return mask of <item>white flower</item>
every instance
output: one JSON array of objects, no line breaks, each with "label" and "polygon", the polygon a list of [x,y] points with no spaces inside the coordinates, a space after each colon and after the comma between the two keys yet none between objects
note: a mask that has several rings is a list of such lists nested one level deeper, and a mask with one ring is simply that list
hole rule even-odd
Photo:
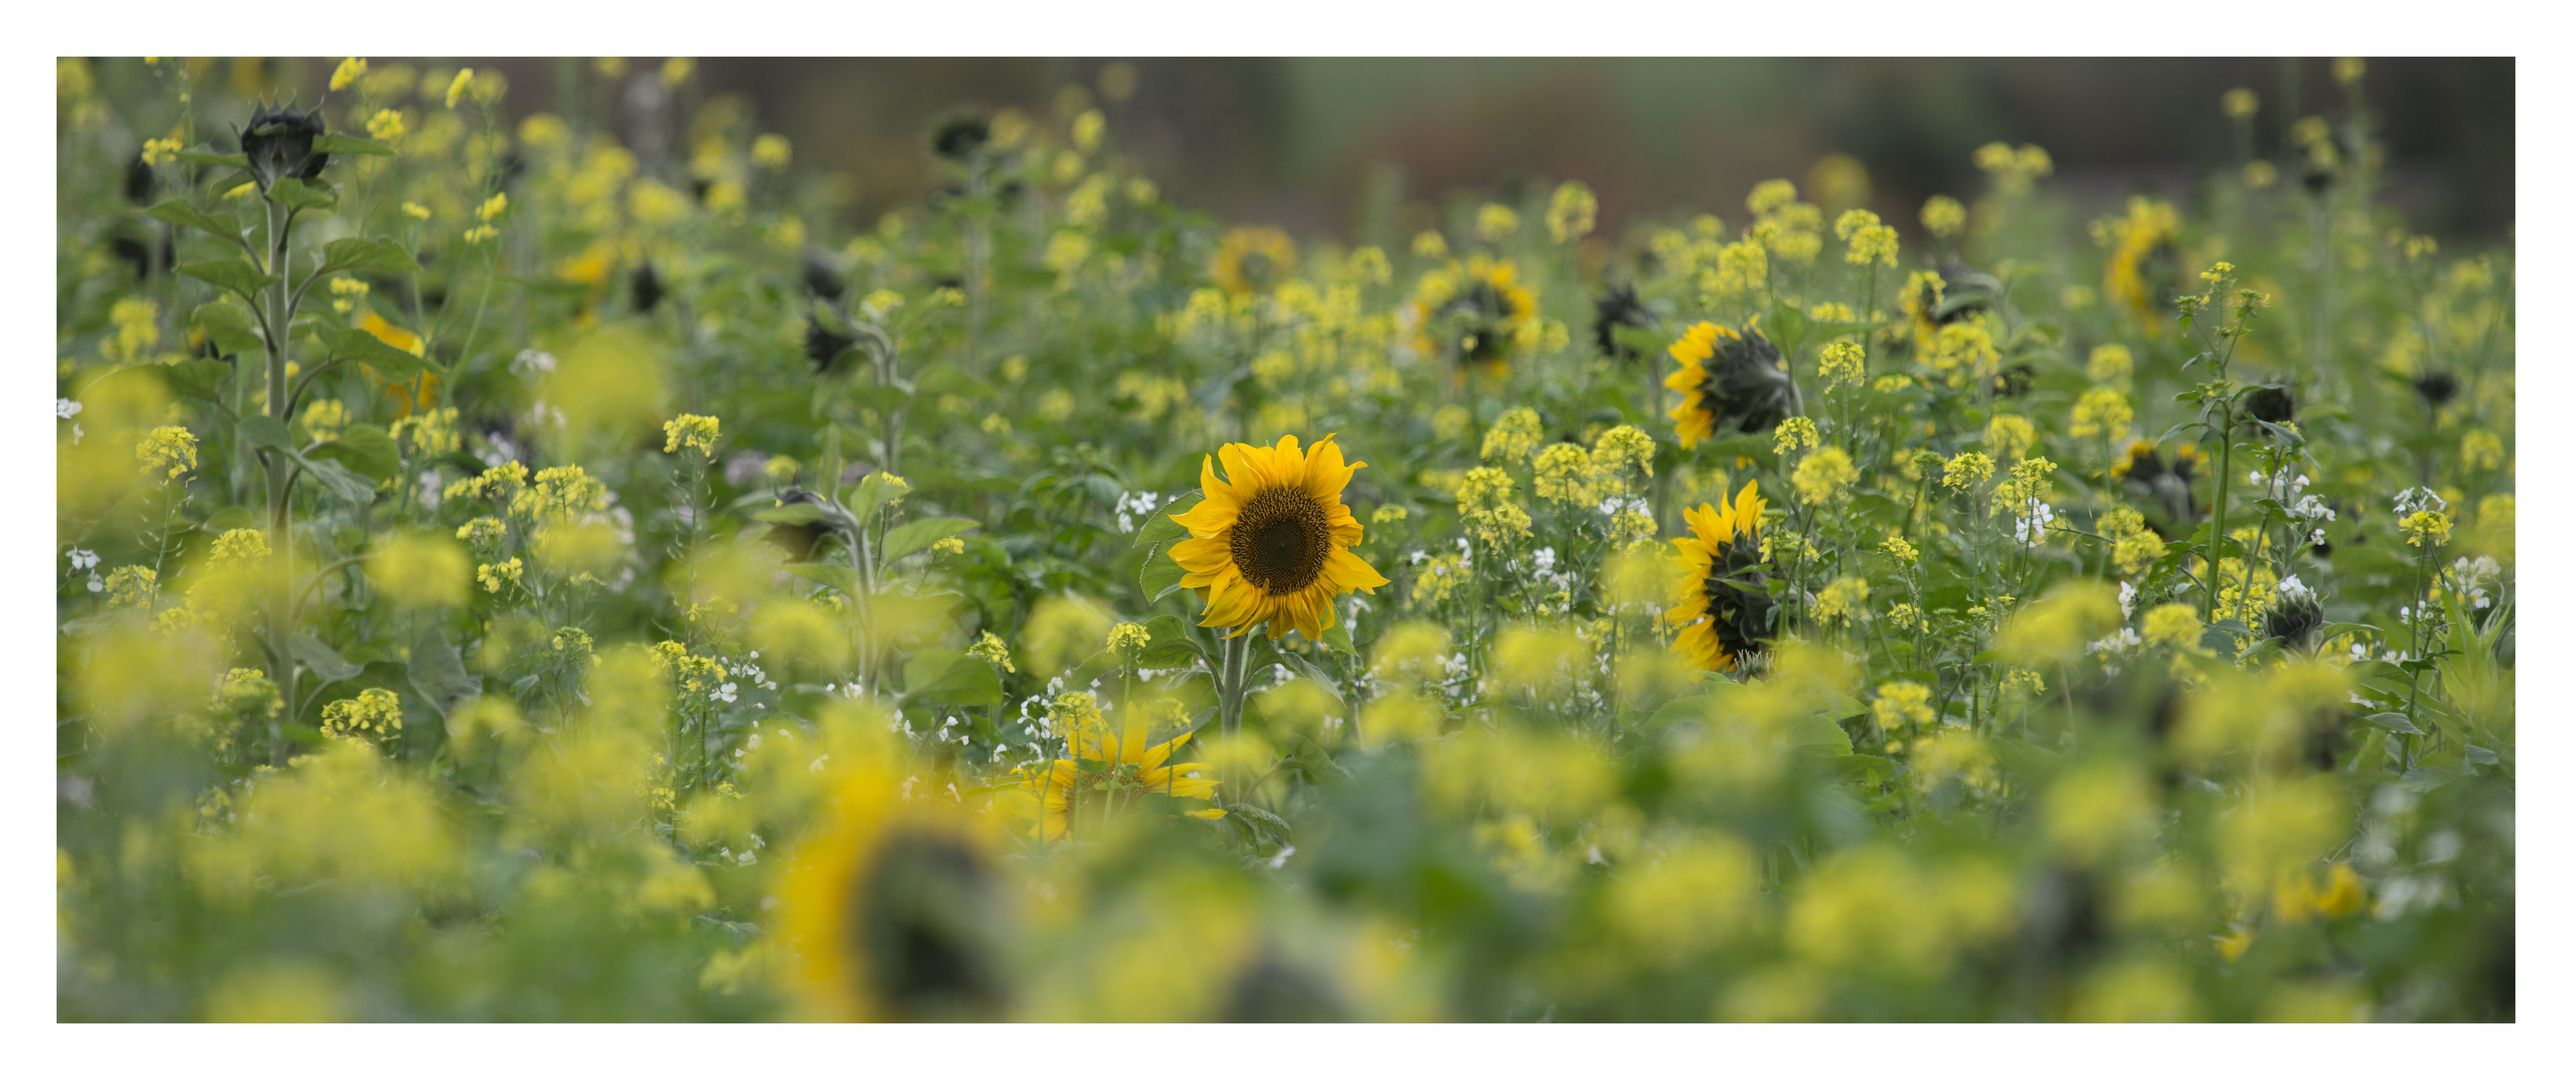
[{"label": "white flower", "polygon": [[2278,596],[2282,599],[2295,600],[2315,600],[2319,598],[2314,590],[2300,581],[2300,575],[2291,575],[2278,584],[2277,589]]},{"label": "white flower", "polygon": [[729,703],[737,700],[737,692],[738,684],[733,682],[724,682],[721,687],[710,695],[711,699]]},{"label": "white flower", "polygon": [[73,570],[92,570],[100,564],[100,558],[95,552],[73,547],[66,551]]},{"label": "white flower", "polygon": [[2405,516],[2425,510],[2445,511],[2448,505],[2444,499],[2424,487],[2415,487],[2404,490],[2396,496],[2395,505],[2397,514]]},{"label": "white flower", "polygon": [[2120,605],[2122,613],[2125,618],[2131,617],[2137,589],[2132,582],[2120,582],[2119,595],[2118,601]]},{"label": "white flower", "polygon": [[104,587],[103,580],[100,575],[93,571],[88,575],[87,586],[87,591],[94,593],[102,592]]},{"label": "white flower", "polygon": [[526,349],[517,355],[510,364],[513,373],[523,377],[535,373],[552,373],[556,368],[556,359],[549,353],[534,349]]},{"label": "white flower", "polygon": [[1536,571],[1541,574],[1551,572],[1555,564],[1557,557],[1555,551],[1548,545],[1538,549],[1534,554]]},{"label": "white flower", "polygon": [[69,419],[79,414],[85,408],[80,402],[66,398],[58,398],[56,405],[58,419]]},{"label": "white flower", "polygon": [[2048,503],[2035,502],[2028,517],[2018,518],[2016,522],[2016,538],[2023,545],[2043,542],[2047,526],[2055,517],[2055,511]]}]

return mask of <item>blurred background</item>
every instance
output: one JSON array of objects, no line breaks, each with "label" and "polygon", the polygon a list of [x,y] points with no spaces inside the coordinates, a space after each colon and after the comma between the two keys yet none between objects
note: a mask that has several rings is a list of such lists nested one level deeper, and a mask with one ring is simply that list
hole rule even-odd
[{"label": "blurred background", "polygon": [[[2082,210],[2110,208],[2135,191],[2181,198],[2212,169],[2240,163],[2234,128],[2218,106],[2225,90],[2247,87],[2260,97],[2250,156],[2278,160],[2285,127],[2304,114],[2344,115],[2348,104],[2323,59],[1004,59],[780,60],[705,58],[695,64],[695,93],[741,96],[760,127],[792,138],[798,169],[844,173],[840,206],[859,223],[923,195],[934,182],[923,134],[938,114],[960,103],[1039,114],[1067,107],[1101,107],[1117,142],[1179,203],[1234,220],[1383,243],[1435,220],[1431,199],[1516,194],[1522,186],[1579,178],[1599,193],[1604,229],[1685,209],[1737,217],[1751,184],[1773,177],[1801,178],[1826,153],[1852,154],[1870,171],[1876,208],[1907,231],[1928,194],[1978,192],[1971,151],[1990,140],[2042,145],[2057,164],[2052,186]],[[2499,238],[2514,221],[2515,60],[2501,59],[2370,59],[2361,92],[2389,151],[2382,201],[2405,214],[2414,230],[2461,239]],[[657,58],[630,63],[621,95],[587,62],[541,59],[463,60],[510,76],[509,112],[558,111],[574,95],[628,123],[639,108],[631,85],[657,70]],[[298,83],[318,90],[334,59],[306,61]]]}]

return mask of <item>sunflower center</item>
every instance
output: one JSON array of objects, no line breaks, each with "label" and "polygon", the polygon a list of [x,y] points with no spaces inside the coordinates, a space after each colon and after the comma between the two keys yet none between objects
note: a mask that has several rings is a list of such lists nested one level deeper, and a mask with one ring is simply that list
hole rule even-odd
[{"label": "sunflower center", "polygon": [[1258,493],[1245,502],[1231,531],[1230,550],[1233,562],[1244,579],[1272,597],[1302,591],[1319,578],[1331,555],[1330,506],[1301,487],[1272,487]]}]

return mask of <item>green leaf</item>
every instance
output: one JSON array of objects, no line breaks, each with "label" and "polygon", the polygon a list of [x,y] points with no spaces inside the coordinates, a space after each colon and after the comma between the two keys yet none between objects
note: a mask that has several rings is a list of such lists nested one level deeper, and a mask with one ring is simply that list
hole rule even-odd
[{"label": "green leaf", "polygon": [[325,246],[323,273],[339,271],[361,271],[397,275],[418,273],[421,268],[412,255],[389,240],[352,237],[333,241]]},{"label": "green leaf", "polygon": [[1274,651],[1274,655],[1303,677],[1310,680],[1328,692],[1335,698],[1345,699],[1337,680],[1311,660],[1298,653],[1280,648]]},{"label": "green leaf", "polygon": [[186,198],[175,198],[155,205],[143,212],[149,217],[173,224],[200,230],[236,245],[246,247],[238,219],[229,212],[208,212],[198,209]]},{"label": "green leaf", "polygon": [[1174,519],[1175,515],[1187,513],[1203,501],[1202,491],[1192,489],[1190,492],[1180,495],[1158,510],[1145,525],[1138,529],[1133,544],[1137,546],[1169,543],[1190,536],[1189,530]]},{"label": "green leaf", "polygon": [[1063,677],[1063,686],[1068,689],[1087,689],[1093,681],[1103,678],[1121,667],[1123,663],[1122,657],[1112,648],[1105,648],[1093,654]]},{"label": "green leaf", "polygon": [[306,474],[318,481],[334,495],[355,507],[366,507],[374,501],[377,484],[358,475],[335,460],[315,460],[297,455],[304,465]]},{"label": "green leaf", "polygon": [[223,353],[250,353],[260,350],[264,341],[249,312],[227,300],[218,299],[198,306],[191,314],[191,323],[206,334]]},{"label": "green leaf", "polygon": [[298,209],[326,209],[336,204],[336,192],[330,185],[314,183],[291,177],[277,179],[268,190],[268,196],[277,202]]},{"label": "green leaf", "polygon": [[324,134],[314,139],[313,150],[323,153],[340,153],[376,156],[395,156],[397,151],[380,143],[352,136],[339,134]]},{"label": "green leaf", "polygon": [[1183,666],[1190,661],[1203,661],[1210,670],[1213,666],[1204,649],[1190,630],[1187,623],[1176,616],[1160,615],[1149,621],[1145,626],[1151,635],[1150,642],[1136,660],[1137,666],[1153,668]]},{"label": "green leaf", "polygon": [[908,555],[924,549],[939,540],[978,527],[978,522],[963,518],[945,517],[911,522],[888,530],[882,542],[881,564],[888,565]]},{"label": "green leaf", "polygon": [[228,166],[245,170],[249,169],[249,161],[244,153],[217,153],[206,150],[179,150],[173,155],[189,163],[218,166]]},{"label": "green leaf", "polygon": [[439,370],[423,358],[388,344],[365,329],[324,329],[318,331],[332,360],[354,360],[363,364],[388,382],[400,382],[416,378],[423,370]]},{"label": "green leaf", "polygon": [[323,443],[307,452],[309,458],[341,462],[360,475],[379,481],[390,479],[400,471],[401,462],[397,444],[384,428],[369,424],[354,424],[347,427],[337,438]]},{"label": "green leaf", "polygon": [[1714,699],[1710,695],[1695,694],[1676,699],[1664,704],[1654,711],[1645,723],[1652,727],[1665,727],[1675,723],[1704,721],[1707,717]]},{"label": "green leaf", "polygon": [[309,631],[300,631],[289,639],[289,652],[326,682],[335,682],[355,677],[363,671],[362,667],[348,661]]},{"label": "green leaf", "polygon": [[989,383],[945,361],[939,361],[919,370],[915,380],[916,392],[923,394],[936,393],[951,394],[973,400],[986,400],[996,396],[996,391]]},{"label": "green leaf", "polygon": [[284,423],[271,416],[260,414],[241,419],[235,432],[243,442],[253,447],[279,449],[291,452],[293,447],[291,435]]},{"label": "green leaf", "polygon": [[1357,653],[1345,623],[1338,623],[1323,631],[1321,641],[1325,646],[1346,656],[1355,657]]},{"label": "green leaf", "polygon": [[481,691],[481,678],[465,671],[458,651],[436,624],[430,623],[423,628],[413,645],[407,672],[410,683],[423,699],[444,718],[455,702]]},{"label": "green leaf", "polygon": [[215,360],[196,360],[158,367],[174,394],[221,402],[221,385],[231,370],[230,365]]},{"label": "green leaf", "polygon": [[886,482],[882,471],[870,473],[861,479],[852,498],[848,502],[848,509],[855,520],[862,522],[869,520],[872,514],[886,504],[909,490],[907,486],[898,488]]},{"label": "green leaf", "polygon": [[231,291],[254,303],[258,300],[259,291],[269,285],[275,283],[277,279],[262,272],[248,260],[237,258],[182,264],[175,268],[181,274],[198,279]]},{"label": "green leaf", "polygon": [[1170,556],[1165,546],[1156,550],[1148,557],[1139,574],[1138,582],[1147,602],[1155,603],[1180,587],[1186,572]]},{"label": "green leaf", "polygon": [[913,656],[905,665],[905,699],[966,706],[996,704],[1001,700],[1001,684],[991,665],[951,649],[929,649]]},{"label": "green leaf", "polygon": [[822,563],[787,563],[782,567],[789,572],[837,590],[846,595],[854,597],[857,591],[856,572],[848,566]]},{"label": "green leaf", "polygon": [[1811,752],[1828,757],[1841,757],[1850,755],[1853,751],[1850,738],[1837,722],[1825,715],[1813,715],[1802,718],[1790,725],[1782,739],[1785,745],[1793,749]]},{"label": "green leaf", "polygon": [[750,515],[753,520],[774,524],[802,526],[818,523],[827,516],[822,507],[807,502],[771,507],[756,511]]},{"label": "green leaf", "polygon": [[2405,714],[2397,712],[2378,712],[2367,716],[2362,719],[2379,726],[2402,734],[2421,735],[2425,733],[2411,722]]}]

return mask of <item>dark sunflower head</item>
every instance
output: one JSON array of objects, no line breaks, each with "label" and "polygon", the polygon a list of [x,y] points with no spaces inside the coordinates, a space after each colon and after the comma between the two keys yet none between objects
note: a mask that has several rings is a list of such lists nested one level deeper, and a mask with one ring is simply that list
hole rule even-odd
[{"label": "dark sunflower head", "polygon": [[637,266],[629,281],[632,303],[635,311],[648,314],[654,310],[665,294],[664,284],[650,262],[643,262]]},{"label": "dark sunflower head", "polygon": [[843,353],[856,344],[853,338],[833,332],[818,321],[808,319],[805,341],[805,351],[820,374],[832,371]]},{"label": "dark sunflower head", "polygon": [[989,117],[978,110],[960,109],[946,114],[933,124],[929,138],[930,148],[935,155],[951,162],[964,163],[986,146],[991,138],[991,123]]},{"label": "dark sunflower head", "polygon": [[1768,574],[1760,556],[1758,537],[1750,534],[1721,544],[1715,561],[1701,584],[1713,633],[1727,655],[1744,660],[1762,654],[1771,635],[1771,622],[1775,606],[1767,587]]},{"label": "dark sunflower head", "polygon": [[1507,356],[1510,339],[1503,323],[1512,313],[1509,297],[1487,280],[1474,280],[1439,310],[1440,318],[1455,328],[1452,343],[1459,358],[1468,364],[1498,361]]},{"label": "dark sunflower head", "polygon": [[830,260],[817,253],[807,255],[803,263],[803,280],[806,290],[813,296],[826,299],[837,300],[845,291],[844,281],[837,268]]},{"label": "dark sunflower head", "polygon": [[1755,326],[1745,328],[1739,337],[1723,339],[1717,344],[1702,383],[1702,406],[1719,430],[1729,422],[1748,434],[1768,430],[1789,413],[1793,404],[1793,385],[1782,366],[1782,356]]},{"label": "dark sunflower head", "polygon": [[2460,382],[2453,373],[2443,370],[2435,370],[2423,374],[2411,383],[2422,400],[2432,408],[2443,407],[2455,398],[2460,388]]},{"label": "dark sunflower head", "polygon": [[123,192],[128,201],[138,206],[148,204],[159,187],[157,173],[139,153],[127,164],[123,179]]},{"label": "dark sunflower head", "polygon": [[860,984],[853,989],[860,999],[876,1002],[886,1019],[898,1021],[961,1021],[998,1019],[1006,991],[994,927],[998,925],[999,877],[978,850],[954,837],[928,830],[902,829],[885,838],[874,858],[854,868],[854,879],[848,884],[845,937],[853,953],[847,974]]},{"label": "dark sunflower head", "polygon": [[246,127],[236,130],[240,148],[263,190],[283,178],[312,179],[318,177],[328,160],[328,153],[314,151],[315,141],[326,132],[318,108],[302,113],[288,107],[278,107],[254,115]]},{"label": "dark sunflower head", "polygon": [[2291,391],[2283,387],[2262,387],[2245,396],[2242,402],[2248,415],[2256,420],[2271,424],[2284,424],[2293,421],[2296,411],[2296,401]]},{"label": "dark sunflower head", "polygon": [[1997,397],[2012,398],[2025,396],[2032,388],[2037,371],[2032,364],[2022,361],[2003,368],[1993,379],[1993,391]]},{"label": "dark sunflower head", "polygon": [[1284,485],[1265,488],[1244,502],[1230,534],[1230,554],[1243,579],[1272,597],[1296,593],[1312,585],[1329,565],[1333,551],[1332,505],[1300,485]]},{"label": "dark sunflower head", "polygon": [[1629,283],[1612,287],[1595,301],[1593,329],[1597,345],[1601,355],[1629,361],[1641,358],[1641,351],[1619,344],[1614,333],[1620,327],[1647,328],[1653,325],[1653,316],[1640,299],[1634,286]]}]

